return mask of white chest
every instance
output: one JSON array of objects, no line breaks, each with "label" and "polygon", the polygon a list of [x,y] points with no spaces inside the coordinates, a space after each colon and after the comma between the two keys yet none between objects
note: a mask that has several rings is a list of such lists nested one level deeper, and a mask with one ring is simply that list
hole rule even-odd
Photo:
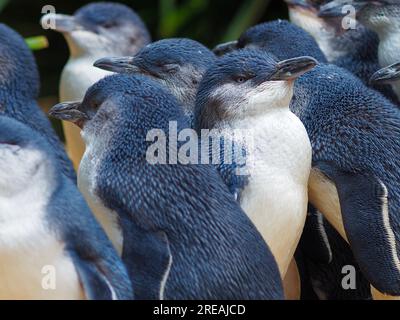
[{"label": "white chest", "polygon": [[97,153],[96,150],[101,150],[103,147],[96,145],[92,145],[87,147],[79,167],[78,176],[78,186],[85,198],[96,218],[103,228],[119,254],[121,255],[123,246],[123,238],[121,230],[119,226],[117,213],[105,207],[102,201],[97,196],[94,191],[96,187],[96,173],[102,155]]},{"label": "white chest", "polygon": [[250,176],[249,184],[242,193],[241,205],[269,245],[277,261],[281,274],[285,274],[292,258],[297,245],[305,222],[307,206],[307,185],[311,164],[311,147],[307,133],[301,121],[292,113],[288,110],[278,110],[256,120],[256,123],[248,123],[246,128],[253,128],[253,150],[248,168]]},{"label": "white chest", "polygon": [[99,80],[106,76],[111,74],[110,72],[93,67],[93,63],[98,59],[98,57],[87,57],[71,58],[64,68],[61,76],[60,87],[60,101],[77,101],[82,100],[88,88]]},{"label": "white chest", "polygon": [[83,299],[84,295],[74,265],[64,251],[64,245],[57,240],[55,236],[45,225],[44,218],[46,211],[47,198],[32,190],[28,193],[14,198],[0,197],[0,299]]}]

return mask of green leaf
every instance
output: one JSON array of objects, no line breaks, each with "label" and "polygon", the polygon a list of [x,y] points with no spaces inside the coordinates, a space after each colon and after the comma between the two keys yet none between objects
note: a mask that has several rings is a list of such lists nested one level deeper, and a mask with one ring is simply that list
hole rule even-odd
[{"label": "green leaf", "polygon": [[244,3],[234,18],[226,33],[221,42],[236,40],[241,34],[241,33],[252,25],[256,23],[263,14],[268,6],[271,0],[249,0],[244,2]]},{"label": "green leaf", "polygon": [[9,2],[9,0],[0,0],[0,11],[2,11]]},{"label": "green leaf", "polygon": [[49,46],[48,39],[44,36],[38,36],[34,37],[24,38],[28,46],[32,51],[36,51],[44,49],[48,47]]},{"label": "green leaf", "polygon": [[204,10],[207,7],[209,0],[186,0],[181,6],[177,6],[175,0],[160,0],[160,11],[161,15],[160,22],[159,33],[161,38],[167,38],[171,37],[176,36],[177,32],[187,23],[191,20],[193,16]]}]

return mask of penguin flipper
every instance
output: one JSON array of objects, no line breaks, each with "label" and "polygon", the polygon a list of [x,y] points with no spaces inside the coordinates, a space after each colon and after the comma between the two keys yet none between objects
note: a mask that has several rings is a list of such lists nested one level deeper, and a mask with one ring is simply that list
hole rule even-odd
[{"label": "penguin flipper", "polygon": [[108,278],[103,269],[100,265],[97,265],[95,261],[91,261],[80,258],[78,254],[73,252],[69,252],[72,258],[82,286],[87,299],[92,300],[118,300],[119,298],[116,293],[117,289],[113,288],[112,283]]},{"label": "penguin flipper", "polygon": [[123,225],[124,227],[124,242],[122,255],[122,259],[127,267],[130,277],[132,281],[136,299],[141,300],[158,300],[164,298],[164,291],[166,282],[168,277],[172,262],[172,257],[167,236],[164,232],[146,229],[133,222],[126,221]]},{"label": "penguin flipper", "polygon": [[319,212],[309,203],[308,212],[303,233],[302,234],[299,245],[300,245],[303,252],[309,258],[318,263],[324,263],[329,264],[332,260],[332,252],[327,234],[325,228],[323,215]]},{"label": "penguin flipper", "polygon": [[338,193],[343,221],[346,234],[355,257],[360,266],[361,270],[372,285],[383,293],[395,296],[400,295],[400,261],[396,245],[396,241],[395,234],[390,223],[389,209],[388,204],[388,192],[386,186],[379,179],[368,173],[358,173],[346,172],[338,168],[330,162],[318,162],[315,166],[323,173],[335,183]]}]

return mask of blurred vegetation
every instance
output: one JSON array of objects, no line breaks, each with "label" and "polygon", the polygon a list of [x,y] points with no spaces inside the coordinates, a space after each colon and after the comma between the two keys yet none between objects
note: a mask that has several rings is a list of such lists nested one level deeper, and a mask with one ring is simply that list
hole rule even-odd
[{"label": "blurred vegetation", "polygon": [[[126,4],[136,11],[146,23],[152,35],[154,40],[171,37],[189,37],[201,42],[211,48],[219,42],[235,39],[246,29],[250,26],[263,21],[287,17],[287,9],[283,0],[151,0],[147,1],[133,0],[117,1]],[[39,22],[41,15],[41,10],[44,5],[53,5],[58,13],[72,14],[75,10],[92,1],[78,0],[69,1],[61,0],[0,0],[0,7],[1,21],[9,25],[25,37],[32,49],[39,49],[46,46],[46,38],[36,36],[44,36],[48,38],[49,48],[35,52],[42,79],[42,94],[44,101],[56,101],[58,93],[58,83],[61,71],[68,58],[69,53],[65,41],[61,35],[55,32],[41,29]]]}]

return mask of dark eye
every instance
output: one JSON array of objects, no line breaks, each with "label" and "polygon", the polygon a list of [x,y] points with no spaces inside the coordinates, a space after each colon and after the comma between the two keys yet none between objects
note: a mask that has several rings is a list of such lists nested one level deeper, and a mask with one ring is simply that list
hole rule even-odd
[{"label": "dark eye", "polygon": [[105,22],[102,26],[104,27],[102,28],[109,29],[114,27],[118,24],[114,21],[108,21],[110,22]]},{"label": "dark eye", "polygon": [[238,77],[234,80],[238,83],[243,83],[247,81],[249,79],[243,76],[240,76]]}]

